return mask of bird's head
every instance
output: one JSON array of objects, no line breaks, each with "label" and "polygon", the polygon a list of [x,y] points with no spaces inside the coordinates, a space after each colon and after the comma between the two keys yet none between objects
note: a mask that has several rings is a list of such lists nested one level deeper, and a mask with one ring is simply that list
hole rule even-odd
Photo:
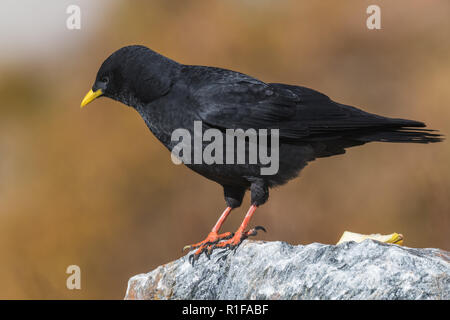
[{"label": "bird's head", "polygon": [[103,96],[119,101],[127,105],[133,106],[137,103],[147,103],[165,94],[170,87],[171,77],[177,63],[153,51],[146,47],[138,45],[124,47],[116,51],[105,60],[98,71],[96,78],[91,90],[87,93],[81,103],[82,108],[98,97]]}]

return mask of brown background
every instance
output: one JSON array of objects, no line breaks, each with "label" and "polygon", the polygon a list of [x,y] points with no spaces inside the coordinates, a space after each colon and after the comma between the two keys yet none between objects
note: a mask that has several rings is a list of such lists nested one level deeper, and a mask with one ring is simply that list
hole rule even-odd
[{"label": "brown background", "polygon": [[[136,112],[108,99],[100,99],[80,111],[80,101],[91,86],[101,62],[113,51],[127,44],[143,44],[182,63],[219,66],[247,73],[264,81],[304,85],[326,93],[334,100],[385,115],[420,120],[445,134],[450,132],[450,34],[450,1],[205,1],[164,1],[132,2],[108,1],[94,8],[79,0],[83,16],[81,31],[65,30],[65,6],[55,21],[55,28],[62,28],[62,36],[44,47],[44,54],[37,55],[33,49],[21,51],[21,58],[3,58],[0,66],[0,298],[123,298],[128,278],[180,257],[182,246],[204,238],[224,208],[222,188],[182,166],[174,166],[167,151],[148,130]],[[404,233],[406,246],[450,248],[450,151],[447,142],[430,145],[383,144],[375,143],[350,149],[347,154],[313,162],[301,173],[301,177],[272,192],[269,202],[259,209],[252,223],[265,226],[269,231],[259,239],[288,241],[293,244],[335,243],[344,230],[365,233]],[[379,4],[382,11],[382,30],[371,31],[366,28],[366,7],[371,4]],[[80,265],[82,273],[82,290],[67,291],[65,269],[72,264]],[[223,229],[234,232],[248,206],[247,195],[244,207],[233,212]]]}]

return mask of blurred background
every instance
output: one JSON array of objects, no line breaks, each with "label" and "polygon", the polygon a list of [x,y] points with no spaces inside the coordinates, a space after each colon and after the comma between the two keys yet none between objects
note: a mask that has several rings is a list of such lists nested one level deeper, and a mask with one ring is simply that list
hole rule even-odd
[{"label": "blurred background", "polygon": [[[149,131],[137,112],[109,99],[99,99],[81,111],[78,105],[91,87],[99,66],[110,53],[125,45],[142,44],[182,63],[216,66],[241,71],[265,81],[304,85],[325,93],[336,101],[388,116],[420,120],[444,134],[450,133],[450,1],[419,1],[292,1],[282,0],[210,1],[120,1],[21,1],[4,0],[0,14],[0,233],[0,299],[37,299],[124,298],[128,278],[180,257],[182,246],[204,239],[224,209],[222,187],[170,161],[170,154]],[[447,142],[428,145],[374,143],[349,149],[345,155],[322,159],[309,164],[297,179],[271,193],[270,201],[259,209],[251,223],[265,226],[269,233],[259,235],[258,239],[286,241],[293,244],[336,243],[345,230],[362,233],[403,233],[406,246],[450,249],[450,150]],[[81,267],[81,290],[67,290],[65,269],[72,263]],[[381,6],[381,30],[368,30],[366,9],[371,3]],[[71,3],[81,7],[81,30],[68,30],[66,9]],[[243,207],[233,212],[223,227],[223,231],[235,231],[250,203],[247,194]]]}]

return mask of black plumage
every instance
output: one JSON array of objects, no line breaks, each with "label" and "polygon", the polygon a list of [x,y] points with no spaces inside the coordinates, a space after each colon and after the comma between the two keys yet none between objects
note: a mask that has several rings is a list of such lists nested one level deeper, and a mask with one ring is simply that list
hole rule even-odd
[{"label": "black plumage", "polygon": [[[353,107],[334,102],[324,94],[305,87],[275,83],[266,83],[242,73],[214,67],[182,65],[143,46],[127,46],[113,53],[102,65],[98,72],[92,91],[121,102],[137,110],[156,137],[171,151],[177,142],[171,141],[171,133],[178,128],[184,128],[193,133],[193,121],[202,121],[203,128],[232,129],[245,129],[254,128],[279,129],[280,138],[279,159],[279,170],[277,174],[265,176],[260,174],[260,165],[187,164],[192,170],[222,185],[229,210],[223,213],[223,220],[232,209],[240,206],[245,192],[250,189],[252,209],[267,202],[269,188],[283,184],[295,177],[308,162],[318,158],[344,153],[346,148],[374,141],[427,143],[441,141],[440,135],[423,128],[426,124],[416,121],[390,118],[368,113]],[[230,240],[231,234],[217,235],[220,220],[206,240],[193,246],[198,248],[196,255],[213,247],[236,246],[247,236],[255,234],[256,230],[245,231],[246,224],[241,226]],[[251,217],[254,210],[246,215]]]}]

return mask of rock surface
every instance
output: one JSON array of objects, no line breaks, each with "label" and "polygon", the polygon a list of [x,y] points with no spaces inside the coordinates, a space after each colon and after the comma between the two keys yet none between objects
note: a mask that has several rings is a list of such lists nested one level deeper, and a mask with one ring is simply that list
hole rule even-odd
[{"label": "rock surface", "polygon": [[203,254],[193,267],[187,258],[191,253],[177,260],[161,266],[148,273],[134,276],[129,281],[125,299],[450,299],[450,252],[434,249],[416,249],[366,240],[361,243],[349,242],[338,245],[311,244],[294,246],[283,242],[267,242],[246,240],[235,251],[215,250],[209,260]]}]

